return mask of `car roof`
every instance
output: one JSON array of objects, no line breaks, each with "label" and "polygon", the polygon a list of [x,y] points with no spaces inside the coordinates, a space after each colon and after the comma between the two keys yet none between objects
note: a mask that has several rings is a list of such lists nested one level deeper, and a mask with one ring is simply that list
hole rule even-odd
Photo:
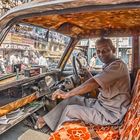
[{"label": "car roof", "polygon": [[87,38],[93,36],[98,37],[96,36],[101,36],[105,35],[110,36],[116,36],[116,35],[120,36],[124,34],[126,35],[139,34],[140,26],[140,0],[117,0],[119,1],[111,0],[77,0],[79,1],[73,0],[52,0],[54,1],[46,0],[39,0],[33,2],[22,5],[14,8],[8,11],[7,14],[0,18],[0,29],[2,30],[17,22],[21,22],[35,25],[43,27],[48,29],[57,31],[66,35],[73,36],[71,37]]}]

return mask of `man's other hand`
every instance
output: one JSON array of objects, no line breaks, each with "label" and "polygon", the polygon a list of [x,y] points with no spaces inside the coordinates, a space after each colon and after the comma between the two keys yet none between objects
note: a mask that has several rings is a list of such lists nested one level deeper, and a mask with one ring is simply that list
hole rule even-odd
[{"label": "man's other hand", "polygon": [[68,94],[65,94],[67,93],[59,89],[57,89],[52,95],[52,100],[60,99],[64,99],[68,98]]}]

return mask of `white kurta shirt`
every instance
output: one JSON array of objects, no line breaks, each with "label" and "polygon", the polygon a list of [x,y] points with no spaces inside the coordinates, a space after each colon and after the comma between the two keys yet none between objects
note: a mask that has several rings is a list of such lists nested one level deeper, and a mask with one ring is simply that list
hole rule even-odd
[{"label": "white kurta shirt", "polygon": [[127,67],[127,66],[123,61],[118,59],[118,60],[115,61],[111,63],[107,66],[104,69],[101,73],[94,76],[94,78],[100,86],[100,93],[99,93],[97,102],[95,103],[98,107],[97,109],[103,113],[105,117],[105,118],[109,119],[112,123],[116,122],[117,120],[121,121],[128,108],[128,106],[130,102],[130,92],[129,94],[130,88],[130,80],[129,73]]}]

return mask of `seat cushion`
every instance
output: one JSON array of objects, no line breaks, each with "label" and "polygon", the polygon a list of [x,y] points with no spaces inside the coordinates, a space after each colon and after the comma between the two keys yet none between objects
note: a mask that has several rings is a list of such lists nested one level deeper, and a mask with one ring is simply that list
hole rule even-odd
[{"label": "seat cushion", "polygon": [[119,140],[120,138],[119,131],[119,127],[121,126],[103,126],[91,124],[89,124],[85,125],[89,128],[88,129],[91,133],[92,136],[92,131],[90,130],[94,130],[100,138],[102,140]]},{"label": "seat cushion", "polygon": [[51,135],[49,139],[50,140],[90,140],[94,139],[92,140],[96,139],[98,140],[98,135],[94,132],[92,130],[92,136],[90,133],[88,129],[88,127],[86,127],[84,123],[80,122],[67,122],[65,123],[57,130],[53,133]]},{"label": "seat cushion", "polygon": [[49,140],[62,140],[62,136],[64,140],[65,137],[65,140],[81,140],[81,138],[83,138],[82,140],[89,140],[93,139],[94,140],[94,139],[99,140],[97,139],[106,140],[119,140],[120,136],[119,135],[119,126],[104,126],[89,124],[85,124],[84,122],[80,122],[81,121],[77,122],[67,122],[62,125],[58,130],[51,134],[51,136]]}]

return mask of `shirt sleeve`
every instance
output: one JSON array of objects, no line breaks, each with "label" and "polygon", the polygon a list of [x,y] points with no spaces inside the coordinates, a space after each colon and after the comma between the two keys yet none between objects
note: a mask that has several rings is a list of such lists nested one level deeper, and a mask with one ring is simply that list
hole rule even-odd
[{"label": "shirt sleeve", "polygon": [[127,67],[125,63],[119,60],[113,62],[105,68],[102,72],[98,74],[93,77],[97,83],[102,87],[100,88],[106,88],[112,84],[113,82],[121,78],[122,78],[126,75],[128,75],[128,71]]}]

